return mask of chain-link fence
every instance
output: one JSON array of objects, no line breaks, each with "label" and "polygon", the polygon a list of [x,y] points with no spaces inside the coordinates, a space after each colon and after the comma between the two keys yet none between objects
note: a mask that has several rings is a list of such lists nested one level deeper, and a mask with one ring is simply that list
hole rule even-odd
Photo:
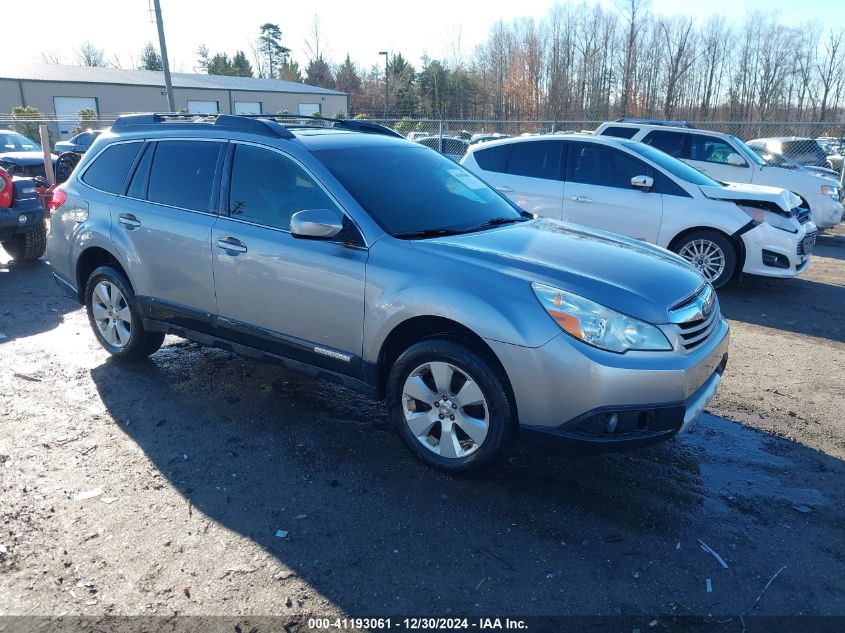
[{"label": "chain-link fence", "polygon": [[[779,121],[692,121],[674,123],[702,130],[710,130],[730,134],[750,144],[751,148],[769,164],[789,168],[804,165],[845,181],[845,122]],[[404,117],[383,119],[371,118],[367,120],[390,127],[409,139],[420,142],[454,157],[462,155],[470,144],[500,138],[527,135],[575,133],[592,133],[605,121],[593,120],[493,120],[421,119]],[[11,128],[37,141],[39,124],[47,124],[51,132],[51,144],[68,136],[68,130],[75,131],[86,128],[108,128],[120,114],[101,114],[93,121],[80,121],[78,117],[39,114],[34,118],[17,118],[9,114],[0,114],[0,128]]]}]

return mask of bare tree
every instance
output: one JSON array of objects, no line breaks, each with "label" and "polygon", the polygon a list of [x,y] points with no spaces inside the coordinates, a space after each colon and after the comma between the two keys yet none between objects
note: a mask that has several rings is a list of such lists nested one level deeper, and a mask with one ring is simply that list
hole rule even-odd
[{"label": "bare tree", "polygon": [[79,49],[75,51],[78,65],[93,67],[104,67],[108,65],[106,61],[104,50],[97,47],[89,41],[85,41]]},{"label": "bare tree", "polygon": [[46,51],[42,51],[40,54],[42,61],[47,64],[63,64],[63,57],[58,49],[53,49]]},{"label": "bare tree", "polygon": [[843,45],[845,38],[845,29],[837,32],[831,31],[823,44],[824,54],[816,66],[821,86],[821,93],[819,117],[819,121],[824,122],[828,114],[829,102],[832,92],[839,93],[841,89],[843,68],[845,64],[843,57]]}]

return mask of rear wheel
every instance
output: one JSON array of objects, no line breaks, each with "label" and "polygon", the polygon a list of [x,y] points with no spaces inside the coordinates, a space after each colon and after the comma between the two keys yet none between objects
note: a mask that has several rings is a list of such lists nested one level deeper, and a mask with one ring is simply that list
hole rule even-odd
[{"label": "rear wheel", "polygon": [[729,238],[715,231],[702,230],[688,234],[675,244],[672,250],[685,259],[699,270],[708,282],[717,288],[728,282],[735,272],[737,260],[736,250]]},{"label": "rear wheel", "polygon": [[45,224],[41,220],[30,230],[9,240],[2,243],[3,247],[13,260],[18,261],[30,261],[38,259],[44,255],[46,248],[47,234]]},{"label": "rear wheel", "polygon": [[117,270],[110,266],[103,266],[95,270],[86,283],[85,302],[90,324],[100,344],[114,357],[130,360],[139,360],[145,358],[159,349],[164,341],[164,333],[145,331],[136,304],[133,290],[127,279]]},{"label": "rear wheel", "polygon": [[444,471],[456,473],[479,472],[505,457],[514,440],[515,418],[503,377],[486,359],[462,345],[446,340],[427,340],[412,346],[397,359],[388,377],[387,394],[391,417],[401,437],[412,451],[427,464]]}]

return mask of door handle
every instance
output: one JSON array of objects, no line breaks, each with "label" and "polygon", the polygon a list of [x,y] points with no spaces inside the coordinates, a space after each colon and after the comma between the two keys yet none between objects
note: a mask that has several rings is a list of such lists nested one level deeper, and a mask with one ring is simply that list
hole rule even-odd
[{"label": "door handle", "polygon": [[230,252],[239,253],[243,253],[247,252],[247,247],[241,241],[231,237],[224,238],[217,239],[217,246],[222,249]]},{"label": "door handle", "polygon": [[592,199],[587,196],[580,195],[578,196],[571,196],[571,200],[576,202],[587,203],[592,203]]},{"label": "door handle", "polygon": [[141,223],[133,214],[123,213],[118,215],[118,222],[125,227],[131,230],[140,227]]},{"label": "door handle", "polygon": [[505,193],[510,193],[514,191],[513,187],[507,186],[499,186],[495,188],[497,191]]}]

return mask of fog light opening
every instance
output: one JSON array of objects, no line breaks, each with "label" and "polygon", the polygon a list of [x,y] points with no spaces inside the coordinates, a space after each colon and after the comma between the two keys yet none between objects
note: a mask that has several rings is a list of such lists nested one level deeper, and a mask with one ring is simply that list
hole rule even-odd
[{"label": "fog light opening", "polygon": [[26,214],[20,214],[18,217],[18,221],[20,225],[26,224],[28,219]]}]

